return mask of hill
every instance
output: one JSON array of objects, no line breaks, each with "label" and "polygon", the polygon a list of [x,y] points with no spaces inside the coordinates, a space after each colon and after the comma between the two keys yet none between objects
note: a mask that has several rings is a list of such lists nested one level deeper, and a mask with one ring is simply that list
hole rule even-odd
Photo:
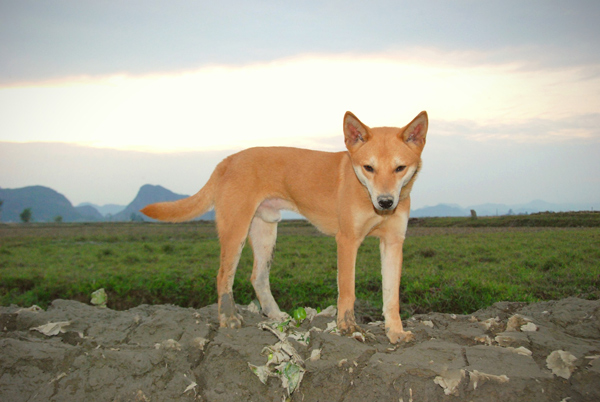
[{"label": "hill", "polygon": [[92,203],[86,202],[78,205],[76,208],[87,206],[94,208],[98,212],[99,212],[102,217],[106,217],[108,215],[114,215],[124,210],[125,206],[124,205],[110,204],[102,205],[102,206]]},{"label": "hill", "polygon": [[[99,207],[90,203],[83,203],[75,208],[65,196],[50,188],[42,186],[32,186],[15,189],[0,189],[0,199],[3,203],[0,209],[0,222],[21,222],[20,214],[27,208],[32,208],[32,222],[52,222],[60,215],[62,222],[79,222],[112,221],[151,220],[138,212],[146,205],[157,202],[172,201],[187,197],[187,195],[177,194],[161,186],[147,185],[141,187],[133,201],[125,207],[114,205]],[[205,220],[214,220],[214,211],[210,211],[198,218]],[[112,216],[109,211],[105,217],[100,211],[122,210]]]},{"label": "hill", "polygon": [[78,206],[74,208],[83,218],[84,220],[89,221],[100,221],[105,220],[103,216],[97,209],[92,206]]},{"label": "hill", "polygon": [[[147,205],[155,202],[172,201],[187,197],[187,195],[177,194],[161,186],[145,184],[141,187],[133,201],[127,207],[111,204],[100,206],[90,203],[82,203],[75,208],[65,196],[48,187],[40,186],[33,186],[16,189],[0,189],[0,200],[5,201],[0,210],[0,222],[21,222],[20,215],[25,208],[32,208],[34,222],[44,222],[53,221],[59,215],[64,222],[115,221],[150,220],[138,211]],[[579,204],[571,203],[558,204],[539,200],[535,200],[525,204],[515,204],[511,205],[492,203],[473,205],[465,208],[456,204],[440,204],[416,209],[411,211],[410,218],[443,217],[470,217],[470,210],[475,210],[479,217],[492,216],[533,214],[546,211],[559,212],[600,210],[600,203]],[[283,211],[283,219],[305,219],[301,216],[289,211]],[[209,211],[197,219],[204,220],[215,220],[214,211]]]},{"label": "hill", "polygon": [[96,221],[103,219],[98,214],[86,209],[76,209],[65,196],[48,187],[40,186],[30,186],[16,189],[0,189],[0,200],[3,200],[0,219],[3,222],[21,222],[20,214],[27,208],[31,208],[32,214],[32,221],[41,222],[54,221],[56,217],[60,216],[64,222]]},{"label": "hill", "polygon": [[470,216],[470,211],[475,210],[478,216],[490,216],[513,215],[528,214],[544,212],[562,212],[579,211],[600,210],[600,203],[579,204],[575,203],[552,203],[541,200],[535,200],[524,204],[509,204],[488,203],[468,206],[465,208],[455,204],[440,204],[433,206],[428,206],[412,210],[410,216],[415,218],[428,217],[465,217]]},{"label": "hill", "polygon": [[146,184],[141,187],[133,201],[126,206],[124,210],[112,216],[109,220],[114,221],[151,220],[138,212],[147,205],[152,203],[170,201],[175,201],[189,196],[185,195],[177,194],[159,185],[154,185]]}]

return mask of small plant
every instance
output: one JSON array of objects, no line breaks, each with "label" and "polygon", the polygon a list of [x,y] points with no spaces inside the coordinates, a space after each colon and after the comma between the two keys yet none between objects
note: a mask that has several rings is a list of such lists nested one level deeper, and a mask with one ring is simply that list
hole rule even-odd
[{"label": "small plant", "polygon": [[296,322],[298,326],[301,324],[304,319],[306,319],[307,315],[306,311],[303,307],[299,307],[293,311],[292,316]]}]

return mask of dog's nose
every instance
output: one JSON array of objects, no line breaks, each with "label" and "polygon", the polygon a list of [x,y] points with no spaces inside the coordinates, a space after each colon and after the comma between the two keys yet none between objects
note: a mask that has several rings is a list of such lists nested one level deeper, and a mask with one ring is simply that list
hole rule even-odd
[{"label": "dog's nose", "polygon": [[377,201],[378,201],[379,206],[383,209],[390,209],[392,206],[394,202],[393,198],[388,196],[380,196]]}]

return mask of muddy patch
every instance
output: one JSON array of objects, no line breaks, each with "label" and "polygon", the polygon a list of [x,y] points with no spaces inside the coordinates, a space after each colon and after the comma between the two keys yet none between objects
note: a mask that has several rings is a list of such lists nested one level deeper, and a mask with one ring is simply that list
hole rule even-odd
[{"label": "muddy patch", "polygon": [[[288,397],[294,401],[496,401],[519,400],[554,401],[600,401],[600,302],[570,298],[565,300],[531,304],[502,302],[468,316],[441,314],[418,315],[405,322],[405,328],[415,334],[415,340],[397,345],[388,343],[382,324],[363,325],[366,335],[363,342],[336,334],[334,317],[324,315],[305,320],[298,328],[293,325],[281,329],[283,335],[265,329],[264,316],[238,305],[245,322],[241,329],[219,328],[216,305],[197,310],[165,305],[141,306],[125,311],[116,311],[72,301],[56,300],[46,312],[35,308],[0,307],[0,401],[166,401],[281,401]],[[297,386],[281,386],[286,374],[277,375],[276,366],[302,372]],[[271,375],[261,379],[253,367],[266,367]],[[284,360],[268,363],[275,358]]]}]

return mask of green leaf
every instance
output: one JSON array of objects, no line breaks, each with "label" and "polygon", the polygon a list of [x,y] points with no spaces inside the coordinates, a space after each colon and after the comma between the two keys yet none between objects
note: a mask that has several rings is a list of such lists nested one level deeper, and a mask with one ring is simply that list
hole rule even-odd
[{"label": "green leaf", "polygon": [[103,287],[91,293],[91,304],[95,305],[99,307],[106,307],[107,299],[107,295]]}]

